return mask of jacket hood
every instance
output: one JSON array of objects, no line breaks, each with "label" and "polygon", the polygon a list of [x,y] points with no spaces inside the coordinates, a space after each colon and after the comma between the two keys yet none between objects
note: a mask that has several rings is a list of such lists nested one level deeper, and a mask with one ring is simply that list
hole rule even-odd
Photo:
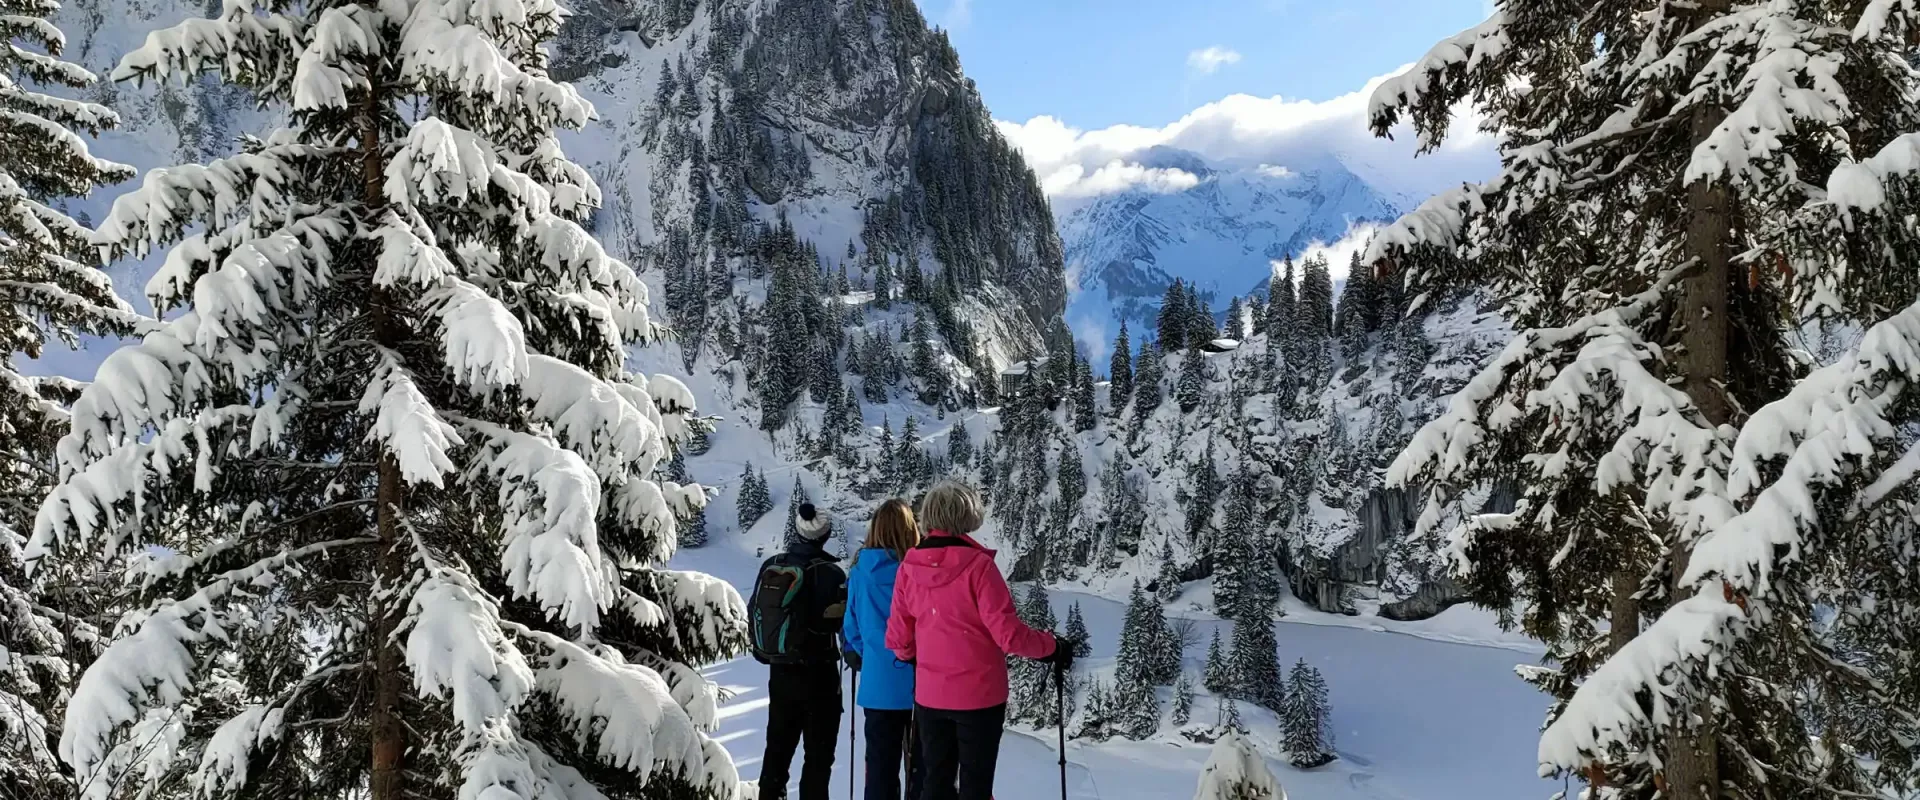
[{"label": "jacket hood", "polygon": [[916,579],[934,587],[944,586],[962,578],[971,570],[980,566],[983,561],[988,568],[993,568],[994,551],[984,548],[969,537],[943,534],[928,536],[920,545],[906,554],[903,564],[916,570]]},{"label": "jacket hood", "polygon": [[[871,575],[893,567],[900,562],[889,549],[877,547],[861,549],[855,559],[854,570]],[[886,582],[891,582],[893,576],[889,575]]]}]

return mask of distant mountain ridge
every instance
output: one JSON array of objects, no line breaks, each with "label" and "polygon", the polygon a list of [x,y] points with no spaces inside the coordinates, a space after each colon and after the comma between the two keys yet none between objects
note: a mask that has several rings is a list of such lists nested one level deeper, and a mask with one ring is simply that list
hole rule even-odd
[{"label": "distant mountain ridge", "polygon": [[1333,153],[1306,157],[1279,164],[1223,164],[1188,150],[1159,146],[1134,154],[1126,162],[1151,170],[1178,170],[1196,179],[1190,187],[1174,191],[1140,186],[1083,200],[1056,200],[1056,213],[1072,289],[1066,320],[1082,341],[1105,341],[1123,319],[1135,331],[1148,331],[1167,286],[1177,278],[1211,296],[1217,312],[1229,298],[1264,290],[1274,260],[1299,254],[1316,244],[1337,242],[1356,224],[1387,222],[1401,215],[1404,201],[1394,199],[1399,193],[1373,185]]}]

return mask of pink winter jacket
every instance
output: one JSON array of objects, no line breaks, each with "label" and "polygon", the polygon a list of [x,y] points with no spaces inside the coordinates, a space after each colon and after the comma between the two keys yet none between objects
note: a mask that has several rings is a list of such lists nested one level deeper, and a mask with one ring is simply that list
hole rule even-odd
[{"label": "pink winter jacket", "polygon": [[936,530],[918,547],[908,551],[898,572],[885,644],[901,660],[916,663],[915,701],[922,706],[944,710],[976,710],[1004,704],[1008,698],[1007,654],[1033,658],[1049,656],[1056,646],[1053,634],[1032,629],[1017,617],[1009,587],[994,562],[993,553],[966,536],[952,536]]}]

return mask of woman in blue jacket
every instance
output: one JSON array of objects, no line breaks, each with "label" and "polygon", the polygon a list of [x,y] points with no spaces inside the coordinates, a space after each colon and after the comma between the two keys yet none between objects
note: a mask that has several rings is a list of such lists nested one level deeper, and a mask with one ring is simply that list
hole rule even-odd
[{"label": "woman in blue jacket", "polygon": [[921,797],[921,761],[912,750],[911,735],[914,700],[914,667],[897,659],[884,644],[897,572],[903,555],[919,543],[920,535],[911,509],[904,500],[889,499],[875,512],[862,550],[854,558],[847,587],[848,597],[843,623],[844,656],[847,664],[861,675],[855,703],[865,709],[866,750],[866,800],[901,800],[901,758],[906,757],[908,798]]}]

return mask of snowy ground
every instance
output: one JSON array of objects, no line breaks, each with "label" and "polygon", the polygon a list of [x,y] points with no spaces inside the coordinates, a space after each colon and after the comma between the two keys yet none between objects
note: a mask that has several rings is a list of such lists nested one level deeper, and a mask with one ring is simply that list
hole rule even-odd
[{"label": "snowy ground", "polygon": [[[1535,777],[1534,756],[1544,699],[1512,675],[1513,665],[1535,661],[1466,609],[1456,609],[1403,633],[1383,629],[1392,623],[1363,618],[1287,619],[1278,635],[1283,665],[1303,657],[1320,668],[1330,684],[1340,761],[1304,772],[1271,761],[1293,800],[1515,800],[1545,797],[1558,788]],[[1208,748],[1169,740],[1068,745],[1070,796],[1084,800],[1177,800],[1190,796]],[[734,756],[744,778],[758,776],[766,711],[765,668],[746,657],[711,669],[712,677],[736,695],[722,707],[719,739]],[[1057,797],[1059,782],[1052,730],[1014,732],[1004,741],[995,794],[1004,800]],[[682,551],[673,566],[712,573],[747,589],[757,563],[746,537],[731,532],[702,549]],[[1058,591],[1053,596],[1061,617],[1068,603],[1079,601],[1095,643],[1088,669],[1110,668],[1124,606],[1120,602]],[[1247,711],[1252,737],[1270,757],[1274,753],[1270,717]],[[844,795],[849,761],[843,740],[837,758],[834,797]],[[1438,640],[1436,636],[1477,637],[1506,646],[1470,645]],[[1195,704],[1194,720],[1211,720],[1215,709],[1204,698]],[[1187,668],[1198,675],[1205,644],[1187,653]],[[1209,636],[1216,621],[1204,618],[1200,634]]]}]

